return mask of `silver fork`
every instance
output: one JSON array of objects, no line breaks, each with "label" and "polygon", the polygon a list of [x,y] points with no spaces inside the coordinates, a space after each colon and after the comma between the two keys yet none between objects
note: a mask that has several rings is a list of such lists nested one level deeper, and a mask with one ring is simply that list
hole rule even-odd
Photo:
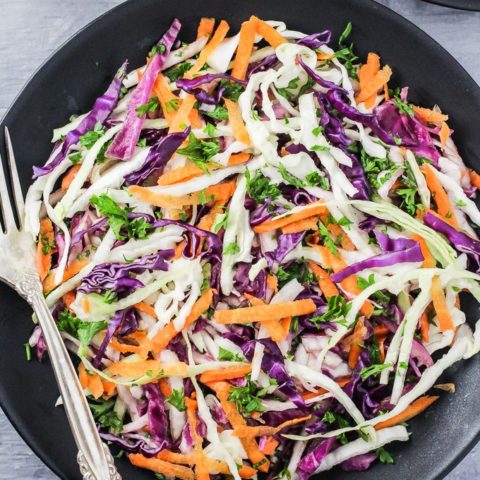
[{"label": "silver fork", "polygon": [[12,190],[17,213],[20,223],[20,230],[16,225],[12,205],[9,198],[6,179],[1,158],[0,162],[0,203],[3,216],[3,232],[0,224],[0,280],[12,287],[31,305],[39,321],[48,349],[50,359],[60,391],[69,422],[78,450],[77,460],[83,480],[122,480],[116,469],[112,456],[107,446],[102,442],[75,370],[44,298],[41,281],[35,269],[34,241],[31,235],[23,231],[24,204],[11,141],[8,130],[5,126],[5,137]]}]

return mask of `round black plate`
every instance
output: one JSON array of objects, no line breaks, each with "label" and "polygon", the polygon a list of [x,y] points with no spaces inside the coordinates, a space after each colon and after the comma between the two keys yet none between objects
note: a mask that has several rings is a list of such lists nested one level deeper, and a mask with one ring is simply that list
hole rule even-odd
[{"label": "round black plate", "polygon": [[423,0],[425,1],[439,5],[452,8],[465,10],[476,11],[480,11],[480,0]]},{"label": "round black plate", "polygon": [[[219,0],[162,0],[136,0],[127,2],[112,10],[82,30],[45,63],[18,97],[3,121],[0,136],[0,145],[3,145],[3,124],[10,128],[24,191],[29,187],[32,164],[43,164],[49,154],[52,129],[64,124],[71,114],[87,111],[126,56],[132,67],[141,65],[150,46],[157,41],[175,15],[183,22],[182,38],[192,40],[200,16],[224,18],[230,22],[233,31],[238,31],[240,22],[254,14],[262,18],[285,20],[290,28],[310,33],[332,28],[337,37],[349,20],[353,22],[355,47],[362,58],[371,50],[378,51],[395,73],[394,80],[398,86],[411,85],[411,100],[428,107],[438,102],[451,117],[450,125],[455,131],[455,138],[467,163],[478,168],[480,137],[477,130],[480,89],[457,62],[441,47],[418,28],[389,10],[370,0],[299,0],[292,2],[273,0],[230,2]],[[0,285],[0,403],[12,422],[28,444],[60,478],[71,480],[80,478],[75,458],[76,452],[63,410],[54,406],[58,391],[48,362],[26,362],[23,347],[32,329],[31,313],[27,305],[5,286]],[[480,388],[480,357],[458,364],[445,375],[457,385],[456,395],[445,394],[426,414],[411,422],[412,441],[390,448],[397,458],[394,467],[378,464],[367,473],[353,474],[335,471],[328,474],[329,479],[348,479],[357,478],[402,480],[417,478],[431,480],[444,476],[477,441],[480,431],[480,403],[477,398]],[[151,479],[153,474],[130,467],[126,460],[117,460],[124,479]],[[466,303],[469,319],[476,320],[477,307]]]}]

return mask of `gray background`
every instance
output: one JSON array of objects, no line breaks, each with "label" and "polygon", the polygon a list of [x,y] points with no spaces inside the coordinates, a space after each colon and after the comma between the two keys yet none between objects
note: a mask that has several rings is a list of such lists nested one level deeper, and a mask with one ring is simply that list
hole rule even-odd
[{"label": "gray background", "polygon": [[[123,2],[120,0],[0,0],[0,119],[23,85],[42,62],[59,46],[80,28],[106,11]],[[480,84],[480,13],[464,12],[436,6],[417,0],[379,0],[423,29],[446,48],[463,65],[476,81]],[[0,480],[53,480],[58,478],[46,468],[25,444],[0,410]],[[480,478],[480,459],[475,448],[447,478],[449,480],[463,480]],[[434,441],[449,441],[443,438]]]}]

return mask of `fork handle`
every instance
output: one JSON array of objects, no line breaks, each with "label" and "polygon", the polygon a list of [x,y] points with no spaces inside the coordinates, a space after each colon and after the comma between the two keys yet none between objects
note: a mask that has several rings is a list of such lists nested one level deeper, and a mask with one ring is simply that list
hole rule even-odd
[{"label": "fork handle", "polygon": [[33,308],[38,318],[45,340],[49,352],[49,356],[61,394],[68,419],[78,450],[77,460],[84,480],[122,480],[115,467],[113,458],[108,448],[102,441],[100,437],[77,375],[57,327],[44,298],[41,285],[38,278],[33,277],[27,278],[16,287],[20,293],[26,298]]}]

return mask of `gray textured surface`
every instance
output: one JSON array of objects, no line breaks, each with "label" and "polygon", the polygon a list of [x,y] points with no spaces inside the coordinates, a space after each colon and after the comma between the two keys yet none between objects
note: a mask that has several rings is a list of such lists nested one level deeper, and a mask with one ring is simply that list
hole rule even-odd
[{"label": "gray textured surface", "polygon": [[[4,114],[7,108],[23,85],[43,61],[60,45],[81,27],[109,9],[121,3],[121,0],[0,0],[0,86],[0,118]],[[480,13],[464,12],[439,7],[416,0],[379,0],[384,4],[406,17],[428,33],[456,57],[478,83],[480,83]],[[0,409],[0,480],[52,480],[56,478],[35,456],[14,430]],[[471,480],[480,478],[480,460],[477,447],[465,459],[446,479],[450,480]]]}]

